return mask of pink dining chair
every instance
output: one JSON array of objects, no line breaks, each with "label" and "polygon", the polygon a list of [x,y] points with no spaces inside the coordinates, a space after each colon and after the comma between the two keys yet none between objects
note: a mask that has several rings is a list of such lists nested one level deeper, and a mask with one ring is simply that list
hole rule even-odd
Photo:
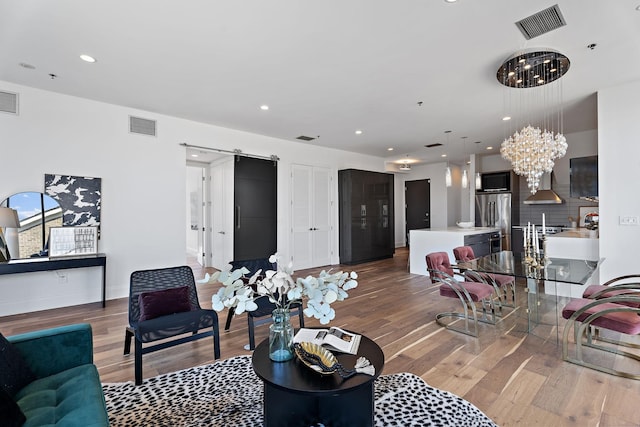
[{"label": "pink dining chair", "polygon": [[[600,285],[591,285],[587,287],[583,293],[583,298],[590,299],[599,299],[617,296],[626,294],[637,295],[637,289],[630,288],[622,285],[634,284],[639,285],[638,280],[640,278],[640,274],[631,274],[614,278]],[[633,306],[634,301],[627,301],[626,304]]]},{"label": "pink dining chair", "polygon": [[[637,343],[637,337],[640,333],[640,284],[636,283],[616,285],[616,291],[626,291],[631,293],[617,293],[612,296],[595,299],[584,298],[571,300],[563,309],[562,315],[567,321],[563,335],[562,352],[563,360],[603,372],[627,378],[640,379],[640,357],[636,351],[640,347]],[[585,360],[584,356],[584,346],[622,356],[636,363],[608,363],[609,359],[592,355]],[[569,337],[573,328],[573,350],[569,351],[570,344]],[[636,352],[624,351],[625,347],[635,348]],[[631,336],[631,340],[626,337]]]},{"label": "pink dining chair", "polygon": [[[496,324],[495,308],[492,296],[494,290],[493,286],[481,281],[459,281],[454,276],[454,272],[446,252],[436,252],[426,255],[427,266],[432,281],[440,283],[439,292],[441,296],[459,299],[463,307],[463,312],[448,312],[436,314],[436,321],[439,325],[455,331],[476,337],[478,336],[478,322]],[[455,326],[455,322],[443,322],[444,318],[457,318],[464,319],[464,328]],[[482,311],[482,316],[478,317],[476,303],[481,301]],[[491,310],[491,318],[487,314],[487,309]]]},{"label": "pink dining chair", "polygon": [[[501,310],[502,306],[514,308],[516,307],[516,300],[515,277],[513,276],[494,273],[482,273],[478,274],[466,274],[467,278],[472,281],[476,281],[478,275],[487,282],[493,285],[499,298],[499,313]],[[469,261],[476,258],[472,248],[469,246],[461,246],[453,249],[453,252],[457,263]],[[510,289],[511,297],[509,301],[508,292]]]}]

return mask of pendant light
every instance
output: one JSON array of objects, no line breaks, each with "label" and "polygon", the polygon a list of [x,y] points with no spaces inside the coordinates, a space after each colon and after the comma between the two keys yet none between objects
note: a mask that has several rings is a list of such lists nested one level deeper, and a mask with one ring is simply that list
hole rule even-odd
[{"label": "pendant light", "polygon": [[477,172],[475,178],[475,188],[476,190],[480,190],[482,187],[481,176],[479,172]]},{"label": "pendant light", "polygon": [[[511,162],[514,173],[526,177],[530,192],[535,195],[539,188],[541,176],[552,171],[555,160],[564,156],[567,150],[566,139],[563,134],[563,114],[562,77],[569,71],[570,61],[566,56],[552,49],[537,49],[533,48],[514,54],[505,61],[498,70],[497,78],[510,96],[505,97],[505,109],[510,117],[511,98],[515,98],[513,104],[522,106],[518,123],[511,121],[516,130],[512,135],[505,138],[500,150],[502,157]],[[536,116],[533,112],[536,107],[545,111],[541,118]],[[523,126],[519,131],[519,125]]]},{"label": "pendant light", "polygon": [[[447,166],[445,172],[445,183],[446,187],[451,187],[452,185],[452,179],[451,170],[447,161]],[[444,132],[447,136],[447,146],[449,149],[449,135],[452,131],[451,130],[447,130]]]},{"label": "pendant light", "polygon": [[469,183],[467,171],[465,168],[463,171],[462,178],[462,182],[461,184],[463,189],[469,188],[468,187]]}]

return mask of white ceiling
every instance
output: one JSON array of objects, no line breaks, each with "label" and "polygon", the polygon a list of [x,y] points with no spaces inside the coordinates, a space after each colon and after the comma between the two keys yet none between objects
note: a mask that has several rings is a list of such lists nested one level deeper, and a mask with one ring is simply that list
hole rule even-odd
[{"label": "white ceiling", "polygon": [[[0,80],[289,140],[304,135],[318,138],[308,143],[383,157],[390,161],[412,158],[424,163],[442,161],[441,154],[447,153],[451,161],[462,161],[470,152],[484,153],[490,144],[497,150],[506,133],[503,122],[505,89],[496,79],[496,72],[502,61],[519,50],[536,47],[555,49],[569,57],[572,66],[562,81],[565,104],[564,133],[596,128],[596,90],[640,79],[640,0],[557,0],[567,25],[527,42],[513,23],[556,3],[552,1],[527,0],[460,0],[451,4],[441,0],[194,0],[189,1],[151,0],[0,0]],[[79,59],[80,54],[90,54],[98,60],[92,65]],[[442,142],[445,146],[429,150],[425,144]],[[21,68],[20,63],[32,64],[36,69]],[[270,105],[268,112],[260,109],[262,104]],[[593,42],[598,46],[592,50],[586,47]]]}]

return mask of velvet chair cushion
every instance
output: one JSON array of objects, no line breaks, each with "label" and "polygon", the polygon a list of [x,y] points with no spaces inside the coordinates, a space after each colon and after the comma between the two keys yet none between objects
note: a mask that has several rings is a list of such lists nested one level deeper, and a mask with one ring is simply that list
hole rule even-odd
[{"label": "velvet chair cushion", "polygon": [[461,246],[453,249],[455,259],[459,262],[463,261],[461,262],[469,261],[476,258],[474,254],[473,249],[469,246]]},{"label": "velvet chair cushion", "polygon": [[482,282],[460,282],[453,284],[441,284],[439,290],[441,296],[454,298],[458,298],[458,295],[454,289],[454,288],[458,288],[462,294],[464,293],[463,288],[467,290],[472,300],[477,302],[488,297],[492,294],[493,290],[492,286]]},{"label": "velvet chair cushion", "polygon": [[[592,325],[619,332],[631,335],[635,335],[640,333],[640,317],[634,312],[611,312],[596,319],[591,323]],[[565,306],[562,312],[563,318],[568,319],[577,311],[587,305],[595,301],[591,299],[574,299]],[[579,316],[577,320],[581,322],[585,320],[592,314],[600,312],[606,309],[625,307],[620,304],[610,303],[602,303],[587,310]]]},{"label": "velvet chair cushion", "polygon": [[13,399],[4,389],[0,388],[0,420],[2,420],[2,425],[6,427],[22,427],[26,421],[26,418],[18,405]]},{"label": "velvet chair cushion", "polygon": [[15,396],[19,390],[36,379],[36,377],[27,364],[21,352],[0,333],[0,388],[6,391],[9,396]]},{"label": "velvet chair cushion", "polygon": [[[429,269],[436,271],[441,271],[453,277],[454,272],[451,266],[447,252],[434,252],[426,255],[426,262]],[[437,276],[437,273],[429,273]]]},{"label": "velvet chair cushion", "polygon": [[[589,285],[583,294],[583,298],[591,298],[591,296],[601,291],[608,290],[608,291],[598,297],[599,299],[604,298],[618,296],[628,294],[638,296],[640,295],[638,292],[630,289],[620,289],[616,290],[614,287],[610,287],[605,285]],[[627,301],[618,303],[625,305],[633,307],[640,307],[640,304],[634,302]]]},{"label": "velvet chair cushion", "polygon": [[27,419],[25,427],[41,426],[90,427],[108,425],[108,418],[101,384],[97,369],[92,363],[75,367],[50,376],[38,379],[28,385],[17,394],[15,398]]},{"label": "velvet chair cushion", "polygon": [[150,292],[144,292],[139,295],[140,322],[171,314],[191,311],[191,306],[189,300],[189,289],[187,286],[179,287]]}]

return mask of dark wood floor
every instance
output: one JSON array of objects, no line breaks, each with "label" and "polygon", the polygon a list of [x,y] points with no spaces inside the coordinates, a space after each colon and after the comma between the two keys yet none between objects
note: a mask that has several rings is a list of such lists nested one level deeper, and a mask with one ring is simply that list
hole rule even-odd
[{"label": "dark wood floor", "polygon": [[[398,249],[394,258],[353,266],[333,267],[358,271],[359,287],[351,291],[349,299],[333,305],[337,317],[331,324],[360,332],[375,340],[383,349],[386,360],[383,374],[409,371],[420,376],[431,385],[454,393],[472,402],[500,425],[579,426],[640,426],[640,412],[634,407],[640,398],[640,381],[619,378],[563,362],[553,315],[550,326],[539,326],[532,335],[526,333],[526,314],[522,308],[510,313],[497,326],[483,325],[477,339],[441,328],[434,321],[436,313],[457,309],[457,303],[451,299],[440,297],[438,290],[426,277],[407,273],[407,249]],[[131,381],[133,377],[133,356],[123,356],[124,329],[127,322],[127,299],[109,300],[105,309],[98,303],[0,318],[0,332],[9,335],[54,326],[87,321],[93,326],[95,360],[103,382]],[[214,361],[210,340],[200,340],[144,356],[144,378]],[[223,358],[250,353],[242,348],[247,342],[246,319],[243,315],[235,318],[230,331],[221,333],[221,352]],[[211,307],[210,299],[218,285],[198,285],[202,306]],[[257,327],[257,342],[267,337],[268,326]],[[193,263],[196,278],[202,278],[205,272]],[[226,311],[219,314],[221,325],[226,319]],[[319,325],[312,319],[307,319],[307,326]],[[320,269],[296,272],[301,275]]]}]

